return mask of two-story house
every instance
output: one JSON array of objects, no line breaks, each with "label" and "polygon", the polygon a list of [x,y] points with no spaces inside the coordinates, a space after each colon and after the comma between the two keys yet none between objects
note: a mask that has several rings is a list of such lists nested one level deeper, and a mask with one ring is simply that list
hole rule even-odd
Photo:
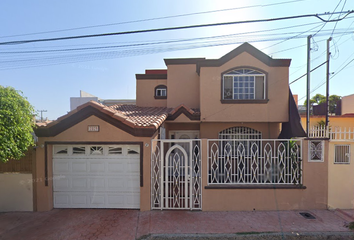
[{"label": "two-story house", "polygon": [[142,210],[161,209],[187,209],[209,211],[244,210],[307,209],[325,209],[327,200],[327,165],[322,162],[307,162],[307,140],[291,138],[305,136],[288,82],[290,59],[273,59],[249,44],[245,43],[218,59],[193,58],[179,59],[165,59],[166,70],[146,70],[145,74],[136,74],[136,105],[117,105],[108,107],[94,102],[86,103],[46,126],[37,129],[36,133],[39,138],[36,156],[36,175],[39,181],[35,183],[36,210],[49,210],[54,208],[137,208]]}]

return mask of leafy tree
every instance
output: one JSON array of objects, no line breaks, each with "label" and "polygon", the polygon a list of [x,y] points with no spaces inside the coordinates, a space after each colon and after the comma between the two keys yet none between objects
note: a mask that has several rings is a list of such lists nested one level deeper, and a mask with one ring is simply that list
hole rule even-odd
[{"label": "leafy tree", "polygon": [[[336,109],[337,103],[341,98],[341,96],[335,95],[330,95],[329,98],[329,112],[331,113],[335,113]],[[326,98],[324,95],[320,94],[317,94],[311,98],[310,101],[310,105],[317,104],[321,104],[326,102]],[[304,104],[306,107],[307,101],[305,99]]]},{"label": "leafy tree", "polygon": [[0,161],[6,162],[10,159],[20,159],[28,149],[29,147],[34,145],[34,141],[32,136],[34,124],[33,118],[34,110],[33,108],[20,91],[16,91],[13,87],[4,87],[0,85]]},{"label": "leafy tree", "polygon": [[[323,103],[327,102],[326,101],[326,97],[324,95],[320,94],[317,94],[311,98],[310,101],[310,105],[317,104],[317,105]],[[307,105],[307,100],[305,100],[304,105]]]},{"label": "leafy tree", "polygon": [[329,98],[329,112],[331,113],[335,113],[337,105],[337,103],[341,98],[341,96],[335,95],[330,95]]}]

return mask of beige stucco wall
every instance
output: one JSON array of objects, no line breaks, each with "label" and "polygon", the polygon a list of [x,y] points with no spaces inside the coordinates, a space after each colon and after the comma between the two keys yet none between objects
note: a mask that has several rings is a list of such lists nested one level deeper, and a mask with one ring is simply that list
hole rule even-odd
[{"label": "beige stucco wall", "polygon": [[[288,81],[288,67],[270,67],[252,56],[246,52],[243,52],[235,58],[218,67],[202,67],[200,71],[200,89],[201,121],[209,121],[214,122],[216,121],[223,122],[284,122],[288,121],[289,90]],[[268,95],[269,102],[264,104],[223,104],[220,102],[221,98],[221,74],[226,71],[231,70],[237,67],[243,67],[245,66],[254,67],[262,70],[268,73],[267,77]]]},{"label": "beige stucco wall", "polygon": [[17,211],[33,211],[33,183],[37,180],[29,173],[0,173],[0,212]]},{"label": "beige stucco wall", "polygon": [[[325,161],[315,163],[307,161],[307,141],[303,141],[303,184],[307,189],[204,189],[207,184],[207,165],[206,158],[204,157],[202,165],[203,174],[202,205],[202,211],[242,211],[265,210],[294,210],[317,209],[327,209],[327,157],[325,157]],[[206,139],[202,139],[203,146],[202,155],[207,157]]]},{"label": "beige stucco wall", "polygon": [[[48,160],[48,186],[45,186],[45,142],[75,142],[79,144],[82,142],[117,142],[115,143],[123,142],[128,145],[131,142],[142,142],[143,144],[143,166],[143,187],[140,188],[140,210],[145,211],[150,209],[150,158],[151,148],[150,146],[151,138],[147,137],[135,137],[94,116],[90,116],[90,117],[77,124],[54,137],[39,138],[36,156],[36,179],[40,179],[40,181],[36,182],[36,201],[37,211],[50,211],[53,207],[53,197],[52,148],[51,144],[47,144]],[[87,125],[100,125],[100,132],[87,132]]]},{"label": "beige stucco wall", "polygon": [[199,77],[196,71],[196,64],[184,64],[182,65],[168,65],[167,75],[168,73],[167,86],[168,91],[167,96],[167,107],[175,108],[181,104],[183,104],[191,108],[199,108],[200,104],[199,103]]},{"label": "beige stucco wall", "polygon": [[350,95],[342,97],[342,110],[341,108],[342,112],[342,115],[349,113],[354,113],[354,94]]},{"label": "beige stucco wall", "polygon": [[[354,142],[342,141],[331,141],[329,145],[329,158],[328,167],[329,171],[328,184],[328,206],[330,209],[334,209],[338,208],[343,209],[354,209],[354,163],[353,165],[354,157]],[[350,146],[350,164],[334,164],[334,151],[335,145],[347,145],[348,143]]]},{"label": "beige stucco wall", "polygon": [[188,131],[199,131],[200,127],[199,123],[179,123],[169,122],[165,122],[164,127],[165,125],[166,133],[166,138],[170,138],[170,132],[173,131],[179,131],[183,130]]},{"label": "beige stucco wall", "polygon": [[261,132],[262,134],[262,138],[265,139],[275,139],[279,137],[281,125],[278,123],[246,123],[248,122],[242,123],[207,123],[203,122],[200,126],[200,134],[201,138],[218,139],[219,137],[219,132],[223,130],[227,129],[231,127],[248,127],[256,130]]},{"label": "beige stucco wall", "polygon": [[[136,105],[140,107],[166,107],[167,105],[167,100],[165,99],[156,99],[154,98],[155,94],[155,88],[159,85],[163,85],[167,86],[167,81],[166,79],[139,79],[141,80],[136,80]],[[167,87],[167,96],[169,96],[169,88]]]}]

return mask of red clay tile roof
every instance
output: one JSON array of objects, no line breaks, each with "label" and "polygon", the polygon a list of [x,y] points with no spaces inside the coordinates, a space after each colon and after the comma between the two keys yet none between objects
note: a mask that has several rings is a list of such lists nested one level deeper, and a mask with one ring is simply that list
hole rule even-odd
[{"label": "red clay tile roof", "polygon": [[140,107],[133,105],[128,105],[122,104],[110,106],[106,106],[97,102],[91,101],[78,107],[74,110],[63,116],[54,121],[47,124],[37,124],[38,127],[44,129],[50,128],[66,120],[75,114],[88,107],[92,107],[101,112],[110,116],[115,119],[116,119],[131,128],[141,128],[158,129],[161,124],[169,117],[178,117],[182,113],[189,115],[190,119],[196,120],[200,116],[200,112],[196,109],[192,109],[185,106],[183,104],[175,108],[157,107]]},{"label": "red clay tile roof", "polygon": [[117,111],[115,112],[126,119],[124,120],[131,122],[136,126],[143,127],[153,126],[157,128],[166,120],[166,118],[178,114],[179,112],[184,113],[189,113],[188,116],[200,116],[200,113],[198,109],[193,109],[189,108],[182,104],[175,108],[157,107],[138,107],[134,105],[116,105],[109,107]]},{"label": "red clay tile roof", "polygon": [[109,108],[113,111],[115,111],[115,115],[118,115],[134,125],[140,127],[144,127],[153,126],[157,128],[165,121],[169,112],[173,109],[162,107],[138,107],[134,105],[115,105],[110,107]]}]

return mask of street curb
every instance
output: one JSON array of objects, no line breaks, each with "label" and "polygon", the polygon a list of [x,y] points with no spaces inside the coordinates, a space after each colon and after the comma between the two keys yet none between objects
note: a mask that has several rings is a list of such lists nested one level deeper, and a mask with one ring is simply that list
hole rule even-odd
[{"label": "street curb", "polygon": [[203,239],[208,240],[248,240],[253,239],[278,240],[284,240],[282,239],[290,240],[294,239],[313,240],[311,239],[321,240],[354,239],[354,232],[301,232],[303,233],[295,232],[288,232],[286,233],[246,233],[224,234],[153,234],[139,238],[137,239],[140,240],[199,240]]}]

